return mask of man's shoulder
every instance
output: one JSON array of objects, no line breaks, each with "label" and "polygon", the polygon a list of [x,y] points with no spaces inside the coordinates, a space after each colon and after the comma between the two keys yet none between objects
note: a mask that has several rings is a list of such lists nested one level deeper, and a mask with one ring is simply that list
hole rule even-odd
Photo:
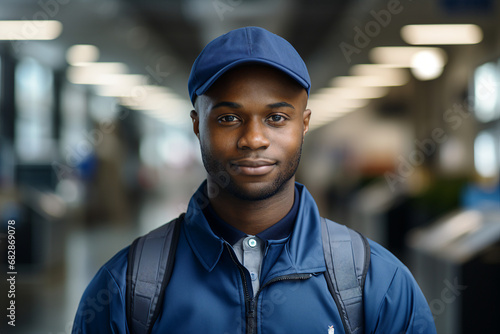
[{"label": "man's shoulder", "polygon": [[396,256],[387,249],[378,243],[370,239],[368,239],[370,247],[370,271],[375,274],[380,278],[384,278],[389,283],[395,283],[394,280],[396,278],[404,280],[407,279],[414,280],[413,276],[407,266],[400,261]]},{"label": "man's shoulder", "polygon": [[123,298],[126,290],[126,281],[128,261],[128,255],[130,246],[127,246],[114,255],[113,257],[100,267],[100,268],[89,283],[83,295],[93,297],[103,293],[107,294],[111,291],[121,298]]},{"label": "man's shoulder", "polygon": [[369,240],[371,257],[369,270],[366,278],[364,290],[365,296],[365,316],[368,329],[378,327],[383,333],[392,333],[396,332],[415,333],[417,329],[426,329],[425,333],[435,333],[432,315],[427,304],[426,300],[412,274],[408,268],[394,255],[388,250],[376,242]]},{"label": "man's shoulder", "polygon": [[109,286],[111,284],[117,286],[121,291],[125,286],[128,262],[128,257],[130,245],[122,249],[118,252],[110,259],[102,265],[93,278],[88,287],[99,287],[103,285]]},{"label": "man's shoulder", "polygon": [[371,260],[376,262],[378,265],[385,266],[388,268],[392,268],[394,269],[399,268],[403,268],[407,269],[406,267],[396,256],[383,246],[376,242],[368,238],[367,237],[370,247],[370,252]]},{"label": "man's shoulder", "polygon": [[405,264],[404,264],[393,254],[383,246],[372,240],[368,239],[370,246],[370,265],[365,286],[365,292],[372,296],[378,301],[386,297],[388,293],[398,291],[413,291],[420,294],[420,290],[412,274]]},{"label": "man's shoulder", "polygon": [[125,277],[128,264],[128,260],[130,244],[122,249],[118,252],[101,267],[101,270],[109,273],[109,275],[115,279],[119,279]]},{"label": "man's shoulder", "polygon": [[100,268],[86,288],[81,298],[75,318],[72,333],[95,333],[99,328],[99,331],[109,333],[113,332],[126,333],[125,306],[126,274],[129,245],[117,253]]}]

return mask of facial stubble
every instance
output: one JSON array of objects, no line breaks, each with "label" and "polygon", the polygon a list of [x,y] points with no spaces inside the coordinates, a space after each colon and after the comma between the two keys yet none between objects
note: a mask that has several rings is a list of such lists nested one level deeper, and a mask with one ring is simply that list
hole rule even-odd
[{"label": "facial stubble", "polygon": [[297,150],[289,161],[276,163],[278,168],[280,164],[284,163],[286,164],[283,169],[279,171],[277,177],[270,183],[259,188],[254,191],[248,191],[239,185],[235,180],[233,176],[234,172],[228,170],[229,166],[225,165],[219,160],[215,159],[208,148],[200,141],[201,154],[204,166],[210,178],[214,180],[226,179],[226,182],[221,183],[222,190],[241,200],[252,201],[259,201],[267,199],[281,192],[287,183],[295,174],[298,168],[300,161],[302,149],[302,140],[300,145]]}]

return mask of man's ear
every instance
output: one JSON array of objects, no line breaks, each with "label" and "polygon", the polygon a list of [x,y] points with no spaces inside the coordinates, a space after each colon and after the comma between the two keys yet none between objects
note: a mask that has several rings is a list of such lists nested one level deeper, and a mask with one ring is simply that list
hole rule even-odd
[{"label": "man's ear", "polygon": [[304,137],[306,133],[307,133],[309,129],[309,125],[311,114],[312,113],[310,109],[305,109],[303,113],[303,137]]},{"label": "man's ear", "polygon": [[198,113],[194,110],[191,110],[190,115],[191,118],[193,123],[193,130],[194,134],[199,138],[197,139],[201,138],[199,136],[199,117]]}]

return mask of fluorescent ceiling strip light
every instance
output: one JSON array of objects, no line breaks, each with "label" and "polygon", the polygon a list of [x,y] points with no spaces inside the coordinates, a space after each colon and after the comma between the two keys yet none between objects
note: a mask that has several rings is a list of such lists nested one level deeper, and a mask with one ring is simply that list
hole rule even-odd
[{"label": "fluorescent ceiling strip light", "polygon": [[143,98],[149,94],[147,90],[145,89],[143,83],[147,82],[147,77],[142,75],[132,74],[111,74],[109,75],[103,75],[102,80],[102,84],[97,86],[97,94],[102,96],[127,97],[134,97],[138,99]]},{"label": "fluorescent ceiling strip light", "polygon": [[63,26],[61,22],[54,20],[4,20],[0,22],[0,40],[52,40],[56,38],[61,34]]},{"label": "fluorescent ceiling strip light", "polygon": [[103,74],[103,81],[107,82],[110,85],[121,87],[129,88],[138,87],[142,87],[143,84],[147,82],[147,76],[136,74]]},{"label": "fluorescent ceiling strip light", "polygon": [[137,110],[141,110],[158,111],[166,110],[174,112],[180,109],[180,108],[184,109],[183,105],[184,101],[178,98],[174,97],[170,94],[154,94],[139,102],[134,104],[124,104],[132,109]]},{"label": "fluorescent ceiling strip light", "polygon": [[404,67],[411,68],[412,66],[413,57],[418,53],[424,51],[430,53],[443,60],[443,63],[446,63],[447,57],[445,52],[443,49],[435,47],[402,47],[398,46],[396,47],[377,47],[371,50],[369,54],[370,59],[375,63],[389,65],[396,67]]},{"label": "fluorescent ceiling strip light", "polygon": [[357,76],[386,76],[388,75],[392,77],[402,77],[408,74],[406,69],[382,64],[358,64],[351,67],[349,71],[350,75]]},{"label": "fluorescent ceiling strip light", "polygon": [[375,76],[381,78],[380,80],[391,84],[397,86],[401,85],[405,85],[409,81],[410,77],[408,70],[404,68],[390,67],[385,65],[377,64],[359,64],[350,68],[349,73],[353,76],[358,76],[362,77],[367,76]]},{"label": "fluorescent ceiling strip light", "polygon": [[483,37],[482,29],[478,26],[473,24],[431,24],[427,25],[410,25],[404,26],[401,30],[401,36],[408,44],[417,45],[453,45],[476,44],[482,41]]},{"label": "fluorescent ceiling strip light", "polygon": [[123,105],[129,107],[132,109],[142,110],[140,109],[149,110],[153,110],[162,109],[165,102],[177,100],[177,96],[170,93],[164,92],[166,93],[148,93],[144,95],[132,96],[127,96],[121,97],[120,102]]},{"label": "fluorescent ceiling strip light", "polygon": [[124,63],[112,62],[97,62],[95,63],[89,63],[79,66],[72,66],[68,68],[66,74],[69,81],[76,84],[91,84],[96,85],[111,84],[116,79],[108,75],[114,74],[124,74],[128,71],[128,67]]},{"label": "fluorescent ceiling strip light", "polygon": [[75,66],[80,65],[84,65],[93,62],[97,61],[99,57],[99,50],[96,46],[92,45],[84,44],[80,44],[78,45],[74,45],[67,50],[66,55],[66,59],[69,64]]},{"label": "fluorescent ceiling strip light", "polygon": [[401,86],[407,83],[407,78],[400,78],[385,76],[367,75],[362,76],[341,76],[334,78],[331,82],[331,86],[344,87],[382,87]]}]

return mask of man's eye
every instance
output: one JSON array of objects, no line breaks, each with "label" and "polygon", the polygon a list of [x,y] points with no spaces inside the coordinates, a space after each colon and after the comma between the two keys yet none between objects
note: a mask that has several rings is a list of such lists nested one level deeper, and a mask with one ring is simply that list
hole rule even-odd
[{"label": "man's eye", "polygon": [[280,115],[273,115],[269,117],[269,120],[272,122],[280,122],[286,120],[286,118],[284,116]]},{"label": "man's eye", "polygon": [[235,116],[231,115],[226,115],[224,116],[223,116],[219,118],[219,122],[225,123],[228,122],[233,122],[237,121],[237,118]]}]

